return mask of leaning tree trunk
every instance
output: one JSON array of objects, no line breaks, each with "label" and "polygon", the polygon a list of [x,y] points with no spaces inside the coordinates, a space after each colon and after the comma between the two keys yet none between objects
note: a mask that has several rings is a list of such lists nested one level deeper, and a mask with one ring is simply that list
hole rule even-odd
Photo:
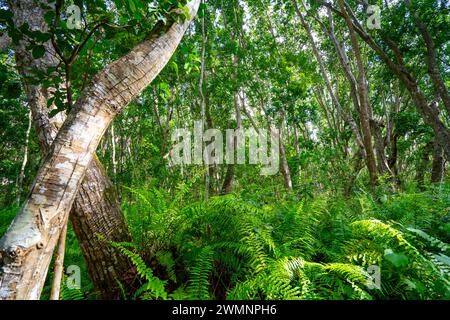
[{"label": "leaning tree trunk", "polygon": [[445,170],[445,161],[443,155],[443,150],[441,146],[436,142],[435,141],[433,148],[433,158],[431,176],[431,182],[434,183],[441,183],[443,179]]},{"label": "leaning tree trunk", "polygon": [[[116,190],[104,171],[100,162],[96,159],[91,164],[80,187],[80,191],[75,200],[75,204],[69,216],[88,268],[91,279],[95,288],[102,299],[110,299],[118,297],[118,292],[116,280],[120,281],[129,270],[131,266],[127,258],[103,240],[122,242],[131,240],[117,197]],[[46,90],[42,86],[29,84],[24,79],[24,86],[28,95],[39,142],[43,153],[47,154],[56,135],[64,120],[63,113],[50,119],[48,115],[47,101],[51,98],[51,90]],[[48,67],[57,66],[58,60],[52,52],[52,48],[50,42],[44,44],[47,50],[46,54],[41,59],[33,59],[30,51],[26,49],[27,44],[25,40],[14,48],[18,67],[25,79],[30,75],[30,67],[45,72]],[[21,2],[20,9],[15,2],[10,8],[15,12],[16,27],[20,27],[25,21],[33,28],[40,28],[45,31],[47,27],[44,22],[44,10],[37,7],[32,3]],[[100,239],[97,235],[101,235],[104,239]]]},{"label": "leaning tree trunk", "polygon": [[45,279],[52,254],[66,218],[70,211],[76,195],[101,138],[115,116],[121,111],[149,85],[164,67],[172,56],[199,7],[200,0],[193,0],[187,4],[191,18],[184,21],[178,20],[166,25],[159,25],[152,35],[126,55],[112,63],[94,77],[90,85],[83,90],[79,99],[72,109],[54,141],[50,151],[38,173],[27,200],[14,221],[0,242],[0,266],[2,271],[0,275],[0,299],[35,299],[39,298]]},{"label": "leaning tree trunk", "polygon": [[[117,191],[105,171],[99,159],[95,157],[89,166],[74,202],[69,218],[85,259],[91,279],[96,290],[102,299],[113,299],[118,297],[117,279],[121,282],[131,267],[129,260],[106,241],[123,242],[130,241],[131,239],[118,199]],[[50,151],[51,144],[57,133],[58,118],[48,119],[47,112],[38,105],[33,108],[36,116],[35,121],[42,150],[46,154]],[[42,140],[48,138],[52,140]]]}]

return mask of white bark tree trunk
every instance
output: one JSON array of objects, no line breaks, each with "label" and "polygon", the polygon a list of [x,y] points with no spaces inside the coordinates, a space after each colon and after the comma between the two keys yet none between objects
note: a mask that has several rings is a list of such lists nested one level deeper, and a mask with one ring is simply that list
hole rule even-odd
[{"label": "white bark tree trunk", "polygon": [[50,300],[60,300],[61,284],[63,278],[64,264],[65,249],[67,232],[67,224],[65,224],[61,232],[59,240],[57,252],[54,264],[55,265],[51,292],[50,296]]}]

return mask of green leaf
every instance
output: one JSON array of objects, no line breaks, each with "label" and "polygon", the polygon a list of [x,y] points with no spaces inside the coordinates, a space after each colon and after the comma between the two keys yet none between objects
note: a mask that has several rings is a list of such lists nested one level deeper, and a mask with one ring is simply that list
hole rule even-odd
[{"label": "green leaf", "polygon": [[45,20],[47,24],[51,24],[52,23],[55,16],[55,12],[53,11],[48,11],[44,16],[44,20]]},{"label": "green leaf", "polygon": [[446,223],[448,224],[444,224],[443,228],[446,233],[450,234],[450,223]]},{"label": "green leaf", "polygon": [[409,260],[404,254],[400,253],[396,253],[394,252],[390,249],[386,249],[385,252],[384,257],[387,261],[391,262],[394,266],[394,267],[399,268],[407,266],[409,264]]},{"label": "green leaf", "polygon": [[62,111],[62,110],[55,109],[49,112],[49,117],[52,118]]},{"label": "green leaf", "polygon": [[136,10],[136,5],[133,0],[128,0],[128,3],[130,10],[133,14],[135,13],[137,9]]},{"label": "green leaf", "polygon": [[207,4],[205,3],[201,3],[198,11],[198,16],[199,18],[203,18],[204,17],[207,10]]},{"label": "green leaf", "polygon": [[179,5],[180,9],[184,10],[183,11],[184,19],[189,20],[190,18],[190,12],[188,7],[187,6],[183,6]]},{"label": "green leaf", "polygon": [[42,43],[50,40],[51,38],[51,34],[49,33],[44,33],[39,31],[35,31],[32,33],[32,37],[37,41]]},{"label": "green leaf", "polygon": [[48,76],[49,75],[50,75],[56,71],[58,69],[55,67],[49,67],[49,69],[48,67],[46,71]]},{"label": "green leaf", "polygon": [[0,21],[8,21],[13,17],[13,13],[9,10],[5,10],[4,9],[0,10]]},{"label": "green leaf", "polygon": [[179,72],[178,64],[176,62],[172,62],[171,65],[172,68],[177,76],[178,76]]},{"label": "green leaf", "polygon": [[45,48],[41,45],[37,45],[39,46],[34,46],[32,50],[32,55],[34,59],[38,59],[42,58],[45,54]]},{"label": "green leaf", "polygon": [[47,102],[47,106],[48,108],[53,105],[53,104],[55,101],[56,97],[54,97],[50,98]]}]

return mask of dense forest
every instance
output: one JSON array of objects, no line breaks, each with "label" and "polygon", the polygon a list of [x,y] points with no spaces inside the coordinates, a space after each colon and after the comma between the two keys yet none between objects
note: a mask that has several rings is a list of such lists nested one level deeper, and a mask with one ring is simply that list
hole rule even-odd
[{"label": "dense forest", "polygon": [[450,300],[450,85],[450,2],[441,0],[0,0],[0,299],[87,300]]}]

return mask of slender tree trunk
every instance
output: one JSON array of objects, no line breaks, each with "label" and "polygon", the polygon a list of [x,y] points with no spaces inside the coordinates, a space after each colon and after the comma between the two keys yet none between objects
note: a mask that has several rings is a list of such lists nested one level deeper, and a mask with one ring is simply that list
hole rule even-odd
[{"label": "slender tree trunk", "polygon": [[[235,110],[236,122],[236,129],[239,130],[243,127],[242,126],[241,109],[239,103],[239,91],[238,76],[237,72],[239,69],[239,58],[237,55],[233,55],[232,59],[233,71],[231,75],[231,79],[235,87],[235,91],[233,94],[233,101]],[[236,168],[236,164],[228,164],[226,173],[222,187],[222,194],[228,194],[232,191],[235,173]],[[238,39],[239,43],[239,46],[241,46],[241,42],[239,38],[239,33],[237,23],[236,8],[233,6],[234,14],[234,18],[235,22],[233,30],[231,32],[231,41]],[[235,137],[233,142],[234,146],[234,149],[236,152],[238,144],[237,137]],[[224,11],[222,11],[225,24],[226,24],[226,15]],[[240,5],[237,1],[236,6],[240,11]]]},{"label": "slender tree trunk", "polygon": [[445,161],[443,155],[443,151],[441,146],[436,142],[435,141],[433,148],[433,158],[431,176],[431,182],[434,183],[441,183],[443,179],[444,176],[445,166],[444,167]]},{"label": "slender tree trunk", "polygon": [[293,132],[294,130],[294,145],[296,153],[296,155],[298,163],[297,169],[298,171],[298,175],[302,174],[301,173],[302,168],[301,165],[301,152],[299,138],[298,129],[297,125],[294,125]]},{"label": "slender tree trunk", "polygon": [[[224,194],[228,194],[232,192],[236,165],[234,164],[228,164],[227,169],[222,188],[222,193]],[[241,112],[239,104],[239,93],[236,92],[234,95],[235,117],[236,115],[237,130],[241,130],[242,126],[242,121]],[[237,139],[237,137],[235,137],[233,142],[234,146],[234,150],[236,151],[238,146]]]},{"label": "slender tree trunk", "polygon": [[259,130],[258,125],[257,125],[255,120],[254,120],[246,106],[245,94],[244,93],[244,97],[240,96],[239,95],[240,99],[242,110],[256,132],[259,133]]},{"label": "slender tree trunk", "polygon": [[24,150],[24,157],[22,163],[20,172],[17,181],[17,192],[16,201],[17,205],[19,205],[22,191],[24,176],[25,178],[25,170],[28,160],[28,155],[29,139],[32,126],[32,114],[30,109],[28,116],[28,125],[26,133],[25,145]]},{"label": "slender tree trunk", "polygon": [[416,170],[416,180],[418,189],[422,191],[424,190],[425,182],[425,175],[430,159],[430,155],[432,151],[433,145],[429,142],[424,148],[421,153],[422,153]]},{"label": "slender tree trunk", "polygon": [[397,145],[398,139],[398,135],[396,132],[395,124],[393,120],[393,115],[397,115],[400,111],[400,104],[401,106],[399,87],[399,80],[395,81],[394,95],[394,102],[391,108],[393,111],[388,113],[388,128],[387,132],[388,138],[388,149],[389,151],[388,164],[396,180],[397,184],[399,184],[398,176],[399,172],[398,171],[397,160],[398,150]]},{"label": "slender tree trunk", "polygon": [[[285,187],[290,191],[293,189],[292,180],[285,152],[285,146],[282,139],[282,130],[280,130],[280,158],[281,160],[280,167],[283,177]],[[258,127],[255,121],[247,109],[245,105],[245,99],[241,97],[241,102],[242,110],[249,120],[256,133],[260,132]],[[298,143],[298,135],[295,127],[294,129],[294,133],[296,141],[296,146],[297,156],[300,157],[300,151]],[[272,134],[270,126],[270,120],[268,116],[268,129],[271,135]],[[283,124],[284,115],[281,123]]]},{"label": "slender tree trunk", "polygon": [[281,166],[281,170],[283,177],[285,188],[290,191],[294,190],[293,189],[293,187],[289,166],[287,160],[285,146],[283,140],[284,132],[283,127],[284,129],[284,121],[285,117],[284,113],[283,113],[281,121],[280,132],[280,154]]},{"label": "slender tree trunk", "polygon": [[376,185],[378,181],[376,164],[372,141],[371,128],[370,122],[371,116],[368,94],[368,89],[366,79],[365,70],[361,55],[360,47],[351,21],[346,11],[343,0],[339,0],[339,5],[343,14],[349,30],[352,46],[357,64],[358,72],[357,87],[359,96],[360,116],[361,127],[363,134],[363,141],[366,152],[366,160],[372,186]]},{"label": "slender tree trunk", "polygon": [[293,128],[294,134],[294,145],[296,153],[296,155],[299,161],[300,161],[300,148],[298,132],[297,126],[294,126],[294,130]]},{"label": "slender tree trunk", "polygon": [[170,122],[173,118],[174,108],[173,104],[175,99],[175,89],[171,87],[171,92],[172,96],[168,103],[168,109],[167,116],[164,123],[161,118],[158,108],[158,98],[157,100],[158,95],[155,88],[153,88],[154,93],[155,97],[155,103],[152,103],[154,113],[158,127],[161,132],[161,137],[162,141],[160,150],[160,154],[163,159],[166,157],[166,152],[170,130]]},{"label": "slender tree trunk", "polygon": [[284,146],[284,143],[282,142],[283,136],[284,135],[280,134],[280,149],[281,169],[281,173],[283,176],[284,186],[285,186],[287,190],[292,191],[292,183],[291,172],[289,169],[289,167],[286,156],[286,150]]},{"label": "slender tree trunk", "polygon": [[389,166],[388,163],[385,151],[386,147],[382,133],[381,125],[383,125],[373,118],[371,122],[371,127],[373,134],[375,142],[375,153],[377,158],[378,168],[378,172],[382,175],[387,174],[391,177],[393,175]]},{"label": "slender tree trunk", "polygon": [[[206,99],[204,89],[206,74],[206,62],[205,60],[207,39],[206,35],[205,24],[205,16],[206,12],[203,12],[201,21],[202,37],[202,48],[200,60],[201,60],[201,69],[199,83],[199,93],[201,101],[201,119],[203,128],[207,128],[206,113]],[[204,196],[205,200],[208,200],[210,195],[210,181],[211,177],[210,175],[212,166],[209,158],[207,163],[205,164],[207,169],[204,176],[205,182],[205,194]],[[204,145],[201,147],[204,148]]]},{"label": "slender tree trunk", "polygon": [[59,300],[60,296],[61,288],[61,283],[63,278],[64,264],[65,247],[66,243],[67,227],[67,222],[60,235],[55,261],[54,265],[55,265],[51,292],[50,296],[50,300]]},{"label": "slender tree trunk", "polygon": [[[360,104],[357,91],[357,82],[351,68],[351,64],[345,49],[338,41],[335,34],[334,23],[330,8],[327,8],[328,19],[329,23],[329,30],[317,19],[320,24],[323,31],[328,35],[334,46],[341,66],[343,68],[344,74],[349,84],[350,88],[350,96],[352,100],[355,110],[360,114],[361,113]],[[366,152],[359,128],[357,128],[355,123],[350,125],[355,127],[351,130],[355,133],[357,143],[361,150],[357,153],[362,153],[364,160],[366,157]]]},{"label": "slender tree trunk", "polygon": [[6,233],[0,241],[0,299],[37,299],[40,295],[55,246],[85,174],[101,138],[115,116],[121,111],[148,86],[164,67],[172,56],[199,7],[200,0],[194,0],[187,4],[191,18],[183,22],[179,20],[163,26],[159,25],[149,38],[137,46],[132,51],[109,65],[94,77],[90,85],[83,90],[79,99],[72,109],[54,141],[51,150],[38,173],[27,201]]},{"label": "slender tree trunk", "polygon": [[233,183],[235,171],[235,165],[233,164],[228,164],[227,166],[227,170],[225,176],[222,188],[222,194],[228,194],[232,192],[233,187]]},{"label": "slender tree trunk", "polygon": [[[219,164],[214,164],[209,166],[209,174],[208,172],[209,178],[209,188],[210,186],[209,194],[212,195],[221,191],[217,189],[220,187],[218,186],[214,187],[216,186],[215,180],[219,181],[218,172],[218,168]],[[209,97],[207,94],[205,97],[205,112],[207,128],[211,129],[214,128],[213,122],[211,114],[211,107],[209,101]]]},{"label": "slender tree trunk", "polygon": [[[322,96],[320,89],[315,89],[314,91],[316,99],[323,111],[328,125],[330,129],[335,130],[336,133],[340,132],[339,128],[337,127],[336,123],[337,122],[332,120],[329,114],[332,113],[327,107]],[[338,142],[336,137],[332,137],[332,141],[333,145],[336,150],[338,149],[339,142]]]},{"label": "slender tree trunk", "polygon": [[328,17],[329,25],[329,30],[327,29],[321,24],[323,31],[328,34],[330,39],[334,46],[345,75],[349,83],[350,87],[350,93],[352,101],[356,110],[359,112],[360,107],[359,104],[359,100],[357,92],[357,84],[356,79],[352,72],[351,67],[350,61],[347,54],[345,50],[337,40],[334,29],[334,23],[330,8],[327,8]]},{"label": "slender tree trunk", "polygon": [[[286,154],[285,146],[283,142],[283,130],[285,123],[285,112],[283,109],[280,124],[281,127],[280,132],[280,144],[279,148],[281,164],[280,162],[280,168],[283,178],[285,188],[289,191],[292,191],[293,187],[292,186],[292,181],[289,166],[287,161]],[[272,22],[272,19],[269,11],[265,10],[264,13],[269,30],[272,36],[273,44],[275,48],[277,54],[280,62],[281,56],[278,46],[276,34],[276,31]],[[265,110],[268,120],[268,130],[271,136],[273,134],[271,130],[270,123],[270,119],[266,110]],[[288,84],[286,81],[286,85]]]}]

